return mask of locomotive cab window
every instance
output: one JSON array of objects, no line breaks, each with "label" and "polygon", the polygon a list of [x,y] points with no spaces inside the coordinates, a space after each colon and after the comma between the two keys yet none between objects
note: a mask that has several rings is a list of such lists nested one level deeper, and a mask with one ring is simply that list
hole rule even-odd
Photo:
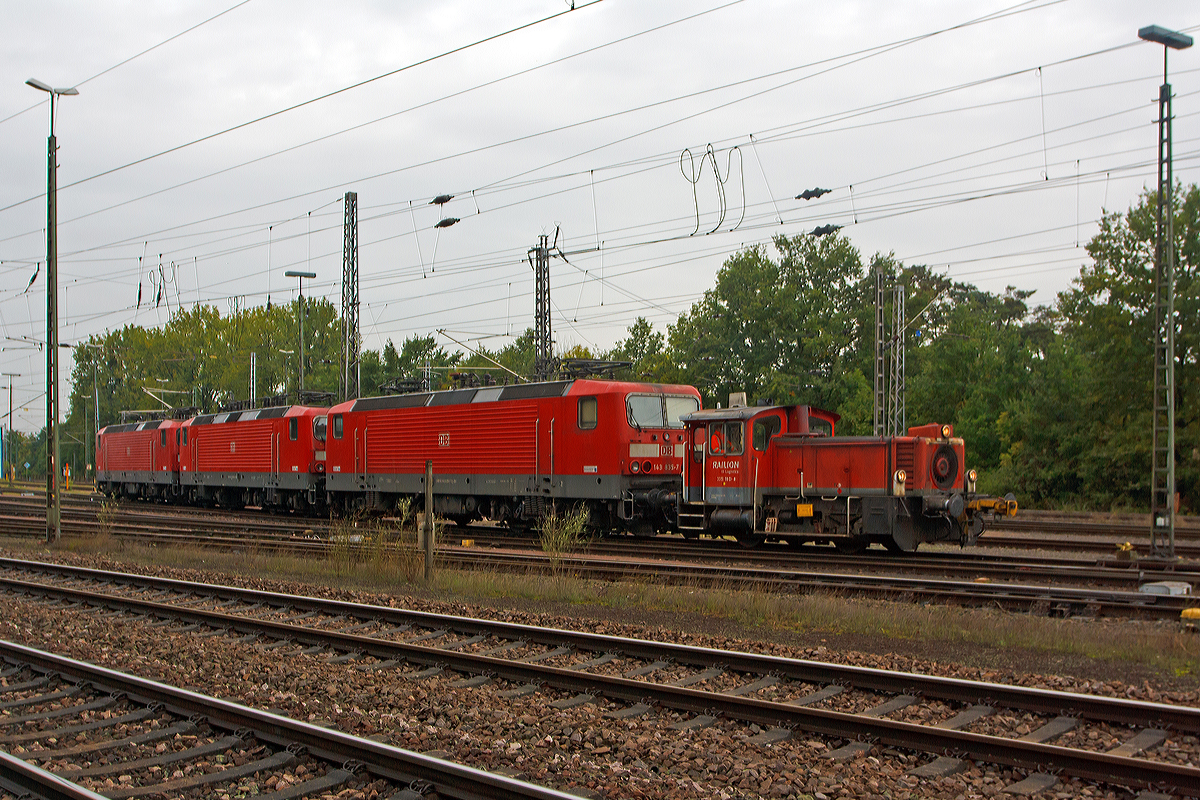
[{"label": "locomotive cab window", "polygon": [[332,419],[333,439],[341,439],[343,435],[343,418],[342,414],[332,415]]},{"label": "locomotive cab window", "polygon": [[766,450],[769,444],[770,439],[779,433],[782,425],[781,420],[778,416],[770,416],[755,421],[753,425],[752,440],[754,449],[761,452]]},{"label": "locomotive cab window", "polygon": [[289,439],[292,441],[297,441],[298,437],[298,419],[294,417],[289,420]]},{"label": "locomotive cab window", "polygon": [[680,418],[684,415],[697,411],[699,407],[699,401],[695,397],[687,395],[664,395],[667,426],[674,428],[681,428],[685,426]]},{"label": "locomotive cab window", "polygon": [[165,448],[167,445],[167,434],[166,430],[160,430],[160,447]]},{"label": "locomotive cab window", "polygon": [[581,397],[578,402],[578,427],[582,430],[587,430],[596,429],[598,422],[598,402],[596,397]]},{"label": "locomotive cab window", "polygon": [[188,433],[189,429],[185,427],[182,430],[182,445],[186,446],[188,443]]},{"label": "locomotive cab window", "polygon": [[723,422],[714,422],[709,425],[710,455],[741,455],[744,449],[743,436],[743,424],[739,421],[727,421]]},{"label": "locomotive cab window", "polygon": [[702,426],[697,426],[693,432],[693,459],[695,463],[701,463],[703,458],[705,442],[705,428]]},{"label": "locomotive cab window", "polygon": [[699,402],[697,398],[688,395],[638,394],[630,394],[626,399],[628,421],[631,426],[640,430],[644,428],[683,428],[684,424],[680,418],[699,409]]},{"label": "locomotive cab window", "polygon": [[811,433],[820,436],[833,436],[833,427],[831,423],[826,420],[814,417],[810,417],[809,422],[809,429]]},{"label": "locomotive cab window", "polygon": [[640,430],[644,428],[665,428],[665,422],[662,399],[662,395],[629,395],[626,400],[629,425]]},{"label": "locomotive cab window", "polygon": [[326,441],[327,431],[327,416],[316,416],[313,421],[313,434],[315,439],[322,442]]},{"label": "locomotive cab window", "polygon": [[181,430],[183,429],[177,429],[176,432],[176,446],[180,445],[181,439]]}]

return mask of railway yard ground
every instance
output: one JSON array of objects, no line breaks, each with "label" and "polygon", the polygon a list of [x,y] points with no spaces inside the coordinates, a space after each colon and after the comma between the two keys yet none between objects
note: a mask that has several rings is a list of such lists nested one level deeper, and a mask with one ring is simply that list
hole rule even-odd
[{"label": "railway yard ground", "polygon": [[[539,643],[533,631],[558,630],[855,667],[1094,696],[1130,703],[1164,704],[1200,716],[1200,634],[1175,619],[1025,613],[931,601],[895,601],[834,591],[791,593],[737,584],[664,583],[649,575],[620,581],[579,577],[563,566],[549,574],[442,566],[431,586],[400,578],[368,560],[351,569],[336,559],[244,549],[230,551],[160,543],[148,546],[114,536],[69,537],[52,549],[28,537],[0,538],[0,557],[359,604],[377,609],[331,611],[259,597],[232,597],[143,585],[135,596],[165,607],[110,608],[69,591],[123,592],[114,582],[69,577],[61,596],[0,585],[0,640],[45,650],[576,795],[611,798],[898,798],[1050,797],[1146,798],[1200,796],[1200,771],[1150,784],[1089,779],[1087,767],[1038,770],[1039,753],[976,758],[972,736],[1038,741],[1170,767],[1200,765],[1200,722],[1158,722],[1150,705],[1142,724],[1079,711],[1080,725],[1051,739],[1037,737],[1069,713],[1040,700],[1002,700],[995,691],[972,698],[932,686],[906,692],[858,682],[858,677],[795,675],[785,663],[750,667],[731,657],[691,663],[686,655],[624,652],[617,643]],[[331,770],[306,761],[242,777],[209,797],[235,798],[276,792]],[[224,618],[227,613],[280,626],[315,625],[354,637],[341,644],[309,641],[297,627],[258,630]],[[362,778],[310,796],[399,798],[386,784]],[[487,620],[513,629],[472,631],[452,622],[383,619],[388,610]],[[963,740],[906,747],[897,743],[906,723],[964,736]],[[89,785],[108,797],[153,780],[152,776],[120,770]],[[29,676],[0,679],[0,744],[5,740],[5,687]],[[634,680],[675,692],[660,696],[628,686]],[[6,564],[0,577],[36,580]],[[542,663],[549,673],[531,678],[523,670]],[[253,747],[246,745],[229,758],[245,761]],[[165,605],[184,609],[176,620]]]}]

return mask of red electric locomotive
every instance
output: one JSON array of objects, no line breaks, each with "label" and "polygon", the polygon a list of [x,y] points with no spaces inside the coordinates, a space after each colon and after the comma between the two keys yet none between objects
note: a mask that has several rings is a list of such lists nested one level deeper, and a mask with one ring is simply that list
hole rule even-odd
[{"label": "red electric locomotive", "polygon": [[325,410],[297,405],[202,415],[186,421],[180,428],[179,461],[179,484],[187,502],[202,505],[217,504],[225,508],[239,509],[248,505],[305,512],[317,510],[323,506]]},{"label": "red electric locomotive", "polygon": [[179,483],[178,468],[178,443],[177,432],[181,424],[178,420],[156,420],[144,422],[110,425],[101,429],[96,435],[96,489],[111,497],[120,494],[128,498],[166,499],[177,495]]},{"label": "red electric locomotive", "polygon": [[782,407],[741,407],[700,411],[684,416],[690,451],[684,470],[679,527],[686,537],[732,535],[750,547],[767,539],[830,542],[845,552],[855,552],[875,541],[894,551],[914,552],[922,542],[975,543],[988,514],[1013,515],[1016,511],[1016,500],[977,496],[975,471],[965,469],[963,439],[953,437],[952,426],[935,424],[909,428],[907,437],[834,437],[837,414],[806,406]]},{"label": "red electric locomotive", "polygon": [[329,409],[326,484],[333,507],[389,509],[401,498],[422,495],[426,460],[432,460],[435,474],[435,512],[460,523],[487,517],[519,529],[533,525],[552,504],[586,503],[594,526],[646,534],[673,529],[686,442],[681,417],[700,408],[699,394],[693,387],[580,379],[357,399]]}]

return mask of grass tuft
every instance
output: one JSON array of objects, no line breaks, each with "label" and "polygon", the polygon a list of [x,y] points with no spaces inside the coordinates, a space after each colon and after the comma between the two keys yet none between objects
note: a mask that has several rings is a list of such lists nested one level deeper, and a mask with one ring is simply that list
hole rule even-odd
[{"label": "grass tuft", "polygon": [[561,562],[564,556],[574,553],[586,539],[588,522],[590,521],[588,509],[581,504],[560,515],[556,507],[552,505],[549,513],[543,517],[539,526],[539,537],[542,551],[547,555],[550,561],[552,572],[557,576],[561,570]]}]

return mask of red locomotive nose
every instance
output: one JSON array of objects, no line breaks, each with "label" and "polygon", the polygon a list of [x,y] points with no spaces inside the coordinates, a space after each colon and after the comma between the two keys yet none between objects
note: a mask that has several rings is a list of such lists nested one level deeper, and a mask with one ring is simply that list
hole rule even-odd
[{"label": "red locomotive nose", "polygon": [[950,476],[952,468],[950,461],[945,455],[940,455],[934,460],[933,467],[935,475],[938,480],[944,480]]}]

